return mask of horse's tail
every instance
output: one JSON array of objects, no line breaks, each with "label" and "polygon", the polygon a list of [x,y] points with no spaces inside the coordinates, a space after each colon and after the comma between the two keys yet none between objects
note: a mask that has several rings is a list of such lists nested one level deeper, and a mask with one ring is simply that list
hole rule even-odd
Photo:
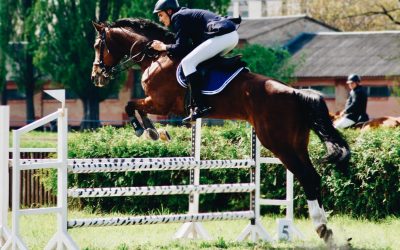
[{"label": "horse's tail", "polygon": [[327,153],[322,160],[322,161],[336,164],[337,169],[347,174],[348,170],[348,165],[351,153],[348,144],[334,127],[329,115],[327,106],[322,96],[319,92],[312,90],[296,90],[295,94],[298,96],[302,103],[305,110],[310,127],[326,145]]}]

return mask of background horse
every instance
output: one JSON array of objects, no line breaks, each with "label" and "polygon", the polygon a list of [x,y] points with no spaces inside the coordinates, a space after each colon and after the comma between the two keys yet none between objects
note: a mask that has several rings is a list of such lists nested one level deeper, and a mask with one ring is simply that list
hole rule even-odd
[{"label": "background horse", "polygon": [[[307,146],[309,141],[310,129],[314,130],[321,140],[326,144],[327,154],[324,160],[335,164],[340,171],[346,172],[350,155],[350,151],[348,145],[333,126],[329,116],[326,104],[319,94],[311,91],[294,89],[279,82],[261,75],[243,71],[221,93],[205,97],[208,104],[215,109],[208,118],[244,120],[248,122],[253,126],[262,145],[272,152],[280,159],[287,169],[291,171],[304,189],[308,201],[310,215],[318,235],[326,241],[331,241],[332,231],[327,228],[327,220],[322,206],[320,177],[310,160]],[[142,86],[147,97],[143,99],[137,99],[127,103],[126,110],[129,117],[133,117],[136,110],[143,114],[148,113],[162,115],[174,114],[183,116],[185,112],[184,101],[185,89],[178,84],[175,74],[179,62],[171,60],[166,53],[162,53],[154,58],[148,51],[148,46],[152,40],[160,40],[167,44],[174,43],[174,36],[162,27],[150,21],[142,19],[121,19],[110,25],[93,23],[99,34],[94,44],[95,52],[95,59],[92,71],[92,79],[97,87],[108,83],[113,73],[123,65],[116,65],[128,55],[128,59],[121,64],[134,63],[140,66],[142,73]]]},{"label": "background horse", "polygon": [[370,120],[366,122],[355,126],[357,128],[361,128],[362,131],[368,130],[381,127],[392,128],[394,128],[400,126],[400,117],[384,116],[385,117],[375,118]]},{"label": "background horse", "polygon": [[[375,118],[368,120],[370,121],[363,122],[359,122],[349,127],[352,128],[356,128],[361,130],[362,131],[366,131],[371,129],[383,127],[388,128],[394,128],[400,126],[400,117],[385,116],[383,117]],[[330,117],[332,121],[333,122],[334,122],[342,117],[338,114],[334,114],[330,113]]]}]

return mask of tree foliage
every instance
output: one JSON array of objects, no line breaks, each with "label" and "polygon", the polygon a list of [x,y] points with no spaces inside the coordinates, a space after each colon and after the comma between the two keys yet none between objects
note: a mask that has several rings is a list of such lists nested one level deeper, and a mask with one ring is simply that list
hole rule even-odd
[{"label": "tree foliage", "polygon": [[[11,33],[9,30],[11,26],[9,23],[8,9],[6,5],[3,1],[0,1],[0,92],[3,93],[5,87],[6,81],[6,55],[8,51],[8,46],[9,34]],[[1,105],[5,104],[5,100],[1,97]]]},{"label": "tree foliage", "polygon": [[84,106],[84,116],[81,125],[82,128],[90,128],[98,126],[99,114],[99,103],[105,99],[111,94],[117,93],[122,82],[120,79],[115,80],[104,88],[99,88],[95,87],[90,78],[92,65],[94,58],[94,52],[93,45],[95,40],[96,34],[95,30],[92,25],[91,21],[100,18],[107,20],[113,18],[118,18],[121,5],[119,0],[109,4],[97,0],[73,1],[60,0],[58,1],[41,1],[37,3],[35,7],[36,19],[40,26],[40,33],[38,41],[38,49],[35,54],[35,64],[46,73],[48,73],[52,81],[62,84],[66,89],[71,91],[77,95],[82,101]]},{"label": "tree foliage", "polygon": [[34,43],[35,39],[35,33],[37,30],[37,26],[33,19],[34,14],[33,9],[35,0],[27,0],[23,1],[1,1],[0,20],[0,31],[1,35],[0,50],[0,59],[1,63],[0,70],[4,73],[0,73],[0,80],[5,84],[6,69],[6,63],[12,66],[13,74],[13,80],[17,85],[20,90],[26,94],[26,117],[28,121],[34,120],[35,116],[33,96],[39,80],[40,76],[39,72],[34,68],[33,61],[33,55],[36,48]]},{"label": "tree foliage", "polygon": [[290,62],[290,53],[284,49],[278,48],[266,48],[261,45],[255,44],[251,45],[246,45],[242,48],[235,49],[233,53],[242,55],[243,59],[248,65],[251,71],[257,73],[273,78],[280,81],[288,83],[294,81],[294,72],[296,65]]},{"label": "tree foliage", "polygon": [[[156,16],[152,13],[157,0],[145,0],[147,1],[139,0],[133,0],[129,1],[126,1],[122,9],[123,16],[132,17],[141,17],[149,19],[156,20]],[[179,4],[184,7],[193,8],[206,9],[220,14],[225,15],[230,4],[230,0],[179,0]]]},{"label": "tree foliage", "polygon": [[400,1],[390,0],[382,0],[378,1],[374,0],[343,0],[339,1],[335,0],[312,0],[307,3],[307,10],[308,14],[317,19],[322,21],[343,31],[391,30],[400,28]]}]

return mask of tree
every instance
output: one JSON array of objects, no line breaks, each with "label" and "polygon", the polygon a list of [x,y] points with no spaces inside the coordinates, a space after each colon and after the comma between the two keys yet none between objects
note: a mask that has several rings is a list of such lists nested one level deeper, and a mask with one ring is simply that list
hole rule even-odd
[{"label": "tree", "polygon": [[[156,20],[156,16],[152,13],[157,0],[149,0],[145,1],[141,0],[130,0],[132,1],[127,1],[124,5],[122,12],[123,16],[130,17],[141,17]],[[206,9],[220,14],[225,15],[230,4],[230,0],[179,0],[179,4],[184,7],[193,8]]]},{"label": "tree", "polygon": [[17,84],[19,89],[26,93],[26,117],[27,121],[31,121],[35,119],[34,106],[34,101],[33,99],[36,86],[40,77],[39,73],[35,69],[33,65],[33,54],[35,49],[34,45],[36,26],[32,18],[32,8],[34,4],[34,0],[26,0],[22,1],[1,1],[2,5],[0,9],[1,34],[0,50],[1,50],[0,60],[1,64],[1,69],[0,78],[3,89],[5,88],[6,62],[10,62],[14,69],[15,79],[13,79]]},{"label": "tree", "polygon": [[307,3],[306,9],[309,15],[343,31],[391,30],[400,28],[398,21],[400,21],[400,8],[399,10],[400,1],[386,0],[382,0],[378,1],[374,0],[343,0],[339,1],[335,0],[312,0]]},{"label": "tree", "polygon": [[7,102],[5,94],[6,92],[6,74],[7,76],[6,69],[6,59],[9,46],[8,47],[9,35],[11,33],[9,30],[11,26],[9,22],[10,21],[8,9],[6,4],[1,1],[0,2],[0,94],[1,92],[0,99],[1,105],[6,105]]},{"label": "tree", "polygon": [[122,82],[121,78],[112,81],[107,87],[101,88],[95,87],[90,78],[91,69],[94,58],[94,51],[93,46],[96,34],[91,22],[93,20],[100,20],[118,19],[122,1],[92,0],[79,1],[75,0],[60,0],[58,1],[39,1],[35,7],[36,16],[35,17],[40,25],[40,33],[38,50],[35,54],[35,65],[50,75],[52,81],[60,83],[67,89],[76,94],[83,101],[84,114],[81,126],[82,129],[93,128],[100,126],[99,117],[99,104],[111,94],[117,93],[120,87]]},{"label": "tree", "polygon": [[243,59],[248,65],[248,66],[252,72],[258,73],[275,79],[287,83],[294,82],[294,72],[296,67],[297,66],[290,62],[290,53],[284,49],[278,48],[266,48],[261,45],[255,44],[250,45],[246,45],[242,48],[235,49],[233,54],[241,54]]},{"label": "tree", "polygon": [[392,27],[396,29],[400,24],[400,0],[396,3],[393,1],[385,1],[375,2],[374,7],[367,11],[354,16],[354,17],[365,16],[376,18],[376,17],[380,18],[384,20],[388,23],[388,28]]}]

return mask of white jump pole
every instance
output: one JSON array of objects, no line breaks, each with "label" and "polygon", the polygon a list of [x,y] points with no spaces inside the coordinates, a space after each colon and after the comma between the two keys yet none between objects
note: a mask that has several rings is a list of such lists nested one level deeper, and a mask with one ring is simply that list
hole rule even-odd
[{"label": "white jump pole", "polygon": [[[181,227],[175,234],[174,238],[179,239],[179,238],[202,239],[210,240],[211,237],[200,222],[185,222]],[[200,161],[201,157],[201,127],[202,119],[197,119],[195,125],[192,126],[192,149],[191,156],[194,157],[195,161]],[[189,214],[199,214],[199,192],[194,192],[189,195]],[[200,185],[200,168],[196,167],[195,169],[190,170],[190,185]]]},{"label": "white jump pole", "polygon": [[1,187],[0,196],[0,247],[4,245],[4,244],[10,236],[10,232],[8,228],[8,216],[9,194],[9,169],[8,165],[9,153],[9,123],[10,111],[9,106],[0,106],[0,189]]},{"label": "white jump pole", "polygon": [[[48,244],[45,249],[79,249],[78,247],[67,233],[67,198],[66,189],[62,187],[67,185],[67,121],[67,109],[65,109],[65,90],[50,90],[45,92],[61,102],[61,109],[17,130],[13,130],[13,180],[12,187],[13,191],[12,204],[12,231],[11,235],[1,250],[12,249],[28,249],[20,235],[20,217],[23,215],[34,215],[41,214],[56,213],[58,225],[57,231]],[[57,168],[58,172],[58,194],[56,207],[24,209],[20,205],[20,176],[22,170],[33,169],[42,169],[45,168]],[[22,135],[27,133],[56,119],[58,122],[57,161],[50,160],[37,163],[33,162],[29,164],[22,164],[20,157],[21,148],[20,147],[20,140]]]},{"label": "white jump pole", "polygon": [[238,241],[242,241],[247,238],[254,242],[258,241],[260,239],[271,242],[273,241],[272,237],[268,233],[262,225],[261,221],[260,210],[260,166],[261,164],[260,159],[260,155],[261,145],[256,135],[254,128],[252,129],[251,152],[252,157],[255,162],[255,166],[250,169],[250,173],[251,183],[255,183],[256,189],[250,193],[250,209],[254,211],[254,218],[250,220],[250,222],[237,238]]}]

